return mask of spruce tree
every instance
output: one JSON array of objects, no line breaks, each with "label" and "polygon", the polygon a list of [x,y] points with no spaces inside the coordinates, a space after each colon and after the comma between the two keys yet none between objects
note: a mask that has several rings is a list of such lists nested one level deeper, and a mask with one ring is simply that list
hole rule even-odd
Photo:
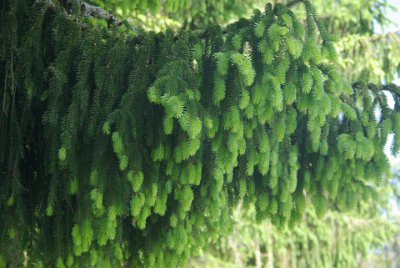
[{"label": "spruce tree", "polygon": [[[4,0],[0,4],[0,82],[1,86],[0,137],[0,242],[0,262],[7,266],[82,267],[96,266],[107,267],[123,266],[168,267],[184,266],[188,257],[204,246],[206,239],[227,232],[232,224],[231,211],[240,201],[246,206],[256,203],[256,217],[260,220],[269,218],[277,228],[296,225],[305,209],[305,199],[310,199],[321,216],[331,202],[343,209],[351,208],[361,199],[367,199],[374,194],[374,186],[388,171],[388,164],[383,148],[388,134],[395,132],[394,151],[400,150],[399,127],[399,88],[393,85],[380,86],[360,81],[352,84],[339,76],[333,37],[328,31],[308,0],[296,0],[287,4],[266,5],[264,12],[256,11],[251,18],[240,20],[225,27],[213,25],[201,30],[166,31],[159,33],[141,31],[108,15],[96,19],[84,3],[77,1]],[[305,10],[306,20],[301,22],[292,10],[299,7]],[[389,108],[385,92],[390,92],[396,103],[394,110]]]}]

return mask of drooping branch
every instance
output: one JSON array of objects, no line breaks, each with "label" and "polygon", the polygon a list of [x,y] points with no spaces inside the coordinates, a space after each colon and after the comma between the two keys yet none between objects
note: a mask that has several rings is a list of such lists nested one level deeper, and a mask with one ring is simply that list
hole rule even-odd
[{"label": "drooping branch", "polygon": [[[352,87],[338,75],[334,64],[322,65],[333,56],[320,52],[327,49],[314,37],[303,43],[308,34],[317,34],[312,8],[305,9],[309,19],[305,25],[284,5],[274,10],[270,4],[264,12],[226,27],[225,32],[220,29],[205,31],[207,39],[199,39],[198,32],[162,33],[144,33],[138,39],[115,29],[100,30],[89,25],[83,32],[81,15],[105,19],[111,24],[116,24],[112,16],[77,0],[41,0],[61,16],[44,16],[46,9],[34,7],[23,13],[17,10],[14,0],[4,0],[14,6],[13,13],[0,9],[0,20],[9,16],[21,16],[21,26],[0,24],[1,43],[7,50],[14,42],[19,56],[15,64],[15,87],[5,82],[5,107],[11,106],[10,89],[15,89],[15,107],[22,107],[15,117],[0,114],[0,179],[4,189],[0,193],[0,199],[10,201],[0,203],[2,226],[7,226],[0,237],[4,244],[16,241],[8,233],[20,233],[25,244],[18,245],[17,250],[28,254],[30,261],[69,262],[85,265],[93,254],[108,256],[109,244],[115,249],[115,256],[103,260],[149,267],[175,267],[196,248],[202,247],[208,237],[230,228],[232,210],[241,199],[245,205],[254,202],[258,219],[272,219],[272,223],[280,227],[299,222],[306,206],[306,198],[311,198],[319,216],[323,215],[329,201],[338,199],[339,208],[353,207],[358,200],[372,192],[366,183],[386,173],[387,162],[382,149],[392,125],[400,125],[389,111],[384,122],[377,122],[374,113],[375,95],[354,96],[361,99],[351,101]],[[29,244],[40,246],[38,242],[55,246],[44,254]],[[12,51],[6,50],[0,63],[14,61]],[[0,253],[6,254],[7,261],[14,257],[0,245]],[[345,103],[346,95],[350,103],[364,103],[363,109]],[[30,191],[33,201],[23,194],[20,185]],[[13,156],[14,162],[10,164],[10,152],[25,150]],[[20,219],[29,220],[39,224],[20,224]],[[0,67],[0,77],[11,76]],[[22,43],[12,37],[19,31]],[[65,254],[59,255],[57,248],[66,248]],[[47,229],[47,225],[56,226],[55,233]],[[92,265],[105,266],[100,259]],[[18,126],[20,135],[15,135],[14,125]],[[35,232],[34,240],[24,236]],[[37,124],[27,124],[34,118]],[[400,149],[400,138],[395,142]]]}]

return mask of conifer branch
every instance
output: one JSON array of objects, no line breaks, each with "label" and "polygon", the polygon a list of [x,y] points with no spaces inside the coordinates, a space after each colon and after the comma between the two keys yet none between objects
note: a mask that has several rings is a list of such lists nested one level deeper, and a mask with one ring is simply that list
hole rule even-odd
[{"label": "conifer branch", "polygon": [[400,28],[399,28],[392,31],[381,34],[375,34],[368,37],[366,37],[364,38],[369,40],[367,41],[375,41],[383,39],[393,35],[399,36],[400,34]]},{"label": "conifer branch", "polygon": [[62,0],[63,4],[67,6],[78,4],[80,7],[83,16],[90,16],[95,18],[102,19],[106,20],[110,25],[115,25],[117,26],[122,24],[122,21],[114,15],[101,8],[97,6],[91,5],[83,1],[77,0]]},{"label": "conifer branch", "polygon": [[287,6],[288,8],[293,6],[302,2],[304,2],[304,0],[294,0],[290,2],[287,4]]},{"label": "conifer branch", "polygon": [[[46,219],[40,208],[33,221],[55,223],[62,236],[73,240],[70,244],[58,243],[76,254],[70,258],[78,264],[87,263],[89,255],[106,252],[105,244],[119,236],[125,241],[121,247],[144,252],[143,263],[150,267],[156,262],[157,266],[176,267],[191,252],[182,253],[183,248],[198,248],[206,237],[229,224],[231,211],[238,202],[255,202],[259,219],[271,218],[274,225],[281,227],[300,221],[306,205],[305,194],[315,196],[314,205],[321,216],[326,209],[328,202],[340,192],[341,207],[352,206],[359,196],[369,196],[370,188],[352,189],[352,177],[369,180],[386,173],[387,160],[383,156],[383,144],[392,126],[400,126],[400,112],[388,110],[386,121],[378,125],[373,114],[364,114],[382,94],[352,95],[354,89],[336,73],[336,66],[320,63],[332,59],[330,54],[319,52],[319,38],[310,38],[303,44],[305,29],[293,12],[281,5],[274,11],[270,5],[264,13],[230,25],[224,30],[217,26],[203,32],[159,33],[142,33],[140,37],[124,34],[124,27],[106,29],[82,24],[81,16],[98,18],[107,21],[109,25],[120,25],[114,16],[101,9],[77,0],[38,0],[44,7],[32,7],[24,13],[14,6],[14,30],[0,23],[0,40],[19,46],[5,53],[5,62],[11,62],[11,69],[0,69],[9,81],[4,81],[5,107],[16,113],[0,114],[0,123],[6,122],[8,128],[0,128],[0,162],[2,178],[11,178],[9,185],[0,198],[9,199],[7,206],[0,204],[2,215],[13,215],[16,208],[27,206],[25,211],[34,211],[47,199]],[[308,14],[308,35],[315,35],[317,17],[308,0],[291,2],[304,3]],[[329,177],[330,199],[321,194],[317,178]],[[26,202],[19,183],[35,196],[35,202]],[[116,252],[114,261],[127,259],[118,244],[114,244]],[[32,227],[11,224],[19,234],[29,233]],[[349,166],[349,161],[357,161],[360,168],[351,168],[342,175],[341,170]],[[266,191],[255,190],[260,173]],[[72,217],[65,218],[60,208],[71,207]],[[47,239],[52,233],[41,229],[37,239]],[[30,178],[40,179],[35,189],[30,186]],[[31,257],[45,260],[55,255],[47,254]],[[45,16],[49,8],[62,16]],[[322,39],[328,35],[318,22]],[[69,257],[61,255],[57,261],[63,264]],[[9,16],[8,11],[0,10],[0,18]],[[31,214],[22,213],[20,218],[31,219]],[[16,42],[15,32],[26,42]],[[197,232],[196,240],[188,240],[189,236]],[[41,185],[49,190],[34,192]],[[135,226],[121,224],[124,218]],[[9,236],[0,236],[1,241],[9,241]],[[166,252],[163,258],[157,258],[159,252]],[[396,148],[400,148],[400,138],[396,139]],[[364,125],[372,126],[363,134]],[[62,193],[72,196],[66,201]],[[17,252],[27,250],[24,244]],[[15,5],[13,0],[4,0],[11,5]],[[365,103],[365,107],[360,107],[355,103]],[[347,196],[352,197],[353,202],[347,202]],[[138,234],[130,240],[132,232]],[[153,232],[155,225],[160,232]]]},{"label": "conifer branch", "polygon": [[353,89],[354,88],[362,88],[363,84],[364,85],[369,89],[375,92],[384,91],[388,91],[394,94],[399,95],[400,95],[400,86],[396,85],[397,84],[392,83],[381,85],[377,85],[373,83],[369,83],[365,84],[364,82],[356,82],[352,84]]},{"label": "conifer branch", "polygon": [[[100,7],[89,4],[83,1],[77,0],[60,0],[60,1],[65,12],[72,15],[74,11],[73,6],[79,6],[82,13],[80,14],[81,16],[97,18],[98,19],[103,19],[107,21],[109,25],[115,25],[117,26],[122,25],[122,21],[114,15],[108,12]],[[50,0],[45,0],[41,1],[37,1],[44,3],[50,10],[57,11],[61,10],[60,6],[55,3],[54,1]]]}]

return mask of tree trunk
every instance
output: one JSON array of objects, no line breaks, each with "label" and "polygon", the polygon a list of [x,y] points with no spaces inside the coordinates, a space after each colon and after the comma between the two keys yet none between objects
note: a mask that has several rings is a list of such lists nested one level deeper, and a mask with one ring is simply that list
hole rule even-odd
[{"label": "tree trunk", "polygon": [[260,244],[259,246],[258,240],[255,244],[255,256],[256,264],[256,268],[262,268],[262,261],[260,249]]},{"label": "tree trunk", "polygon": [[267,247],[267,263],[266,268],[272,268],[274,267],[273,262],[273,239],[270,231],[270,237],[268,238]]}]

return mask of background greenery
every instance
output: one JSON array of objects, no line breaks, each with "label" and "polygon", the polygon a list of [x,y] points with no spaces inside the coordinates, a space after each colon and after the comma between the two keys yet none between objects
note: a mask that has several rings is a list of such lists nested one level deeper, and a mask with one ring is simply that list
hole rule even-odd
[{"label": "background greenery", "polygon": [[303,222],[292,229],[280,231],[268,222],[257,222],[253,207],[243,209],[239,206],[234,214],[235,223],[232,234],[213,240],[200,256],[191,259],[190,267],[197,267],[309,267],[397,267],[400,263],[399,253],[400,223],[400,216],[398,208],[399,196],[398,183],[399,177],[397,173],[394,178],[386,181],[379,191],[379,195],[374,202],[361,202],[355,210],[345,212],[331,211],[327,212],[323,218],[317,217],[313,209],[308,209],[304,216]]}]

